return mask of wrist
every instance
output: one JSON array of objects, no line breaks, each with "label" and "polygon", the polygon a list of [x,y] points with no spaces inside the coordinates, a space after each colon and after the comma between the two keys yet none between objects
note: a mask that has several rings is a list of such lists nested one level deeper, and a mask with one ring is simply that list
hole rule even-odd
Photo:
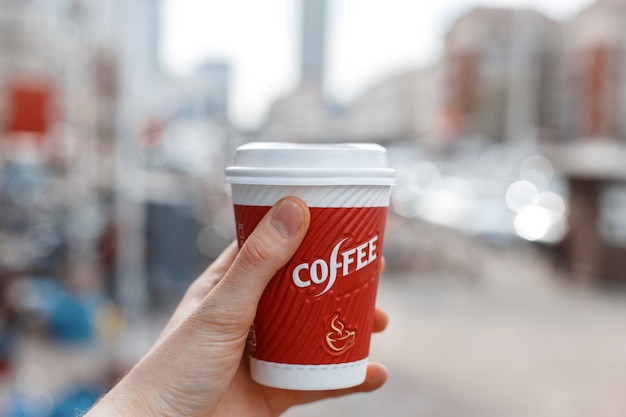
[{"label": "wrist", "polygon": [[132,389],[127,376],[112,388],[108,393],[98,400],[94,406],[83,416],[86,417],[159,417],[169,415],[166,413],[156,411],[158,410],[146,395],[148,390],[140,390]]}]

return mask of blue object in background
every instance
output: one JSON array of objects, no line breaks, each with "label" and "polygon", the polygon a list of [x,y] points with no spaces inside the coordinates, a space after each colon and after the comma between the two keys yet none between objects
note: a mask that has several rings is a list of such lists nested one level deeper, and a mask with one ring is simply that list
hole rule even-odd
[{"label": "blue object in background", "polygon": [[0,407],[0,416],[7,417],[79,417],[86,413],[104,392],[103,390],[91,385],[72,387],[64,396],[58,399],[56,406],[48,399],[29,396],[14,392],[10,394],[8,408],[4,410]]},{"label": "blue object in background", "polygon": [[28,306],[29,310],[40,313],[47,324],[52,339],[65,343],[84,343],[93,341],[96,336],[97,321],[103,303],[106,299],[103,295],[96,293],[85,293],[75,294],[70,292],[57,281],[50,278],[30,278],[31,288],[31,293],[28,298],[30,305]]},{"label": "blue object in background", "polygon": [[0,409],[0,413],[4,412],[5,410],[6,414],[1,414],[0,415],[10,417],[50,417],[53,410],[53,405],[50,400],[48,400],[41,398],[29,396],[14,392],[9,394],[9,402],[7,410]]},{"label": "blue object in background", "polygon": [[67,291],[59,281],[51,277],[33,277],[28,279],[30,292],[26,298],[26,305],[23,305],[22,308],[33,312],[37,312],[47,319],[52,313],[59,301],[66,297]]},{"label": "blue object in background", "polygon": [[52,337],[56,340],[64,342],[87,342],[92,340],[93,334],[93,316],[86,302],[79,298],[69,295],[58,301],[49,318],[49,325]]},{"label": "blue object in background", "polygon": [[99,398],[103,391],[94,387],[86,386],[76,387],[76,388],[68,393],[65,397],[61,399],[50,417],[73,417],[82,416]]}]

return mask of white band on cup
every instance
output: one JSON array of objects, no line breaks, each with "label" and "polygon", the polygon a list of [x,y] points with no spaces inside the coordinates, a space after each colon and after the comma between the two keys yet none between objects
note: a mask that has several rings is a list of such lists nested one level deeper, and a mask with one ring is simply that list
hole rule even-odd
[{"label": "white band on cup", "polygon": [[341,364],[327,365],[295,365],[270,362],[260,360],[250,357],[251,374],[253,379],[259,383],[277,388],[304,390],[321,390],[346,388],[359,385],[365,380],[368,361],[367,358],[358,361]]},{"label": "white band on cup", "polygon": [[354,207],[388,207],[390,195],[390,185],[363,185],[359,186],[351,185],[315,186],[256,185],[231,184],[233,203],[239,205],[272,206],[283,197],[290,196],[296,196],[303,200],[309,207],[341,207],[345,208]]}]

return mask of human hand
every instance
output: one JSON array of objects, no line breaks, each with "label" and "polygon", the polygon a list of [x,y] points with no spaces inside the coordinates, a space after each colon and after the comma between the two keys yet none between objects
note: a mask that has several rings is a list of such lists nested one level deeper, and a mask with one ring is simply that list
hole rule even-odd
[{"label": "human hand", "polygon": [[[161,335],[152,348],[124,378],[92,408],[87,417],[112,416],[239,416],[271,417],[277,416],[292,406],[357,392],[366,392],[379,388],[387,379],[386,369],[381,365],[373,363],[369,365],[365,382],[354,388],[324,391],[295,391],[272,388],[258,384],[251,379],[244,351],[249,328],[253,321],[258,301],[266,285],[275,273],[292,257],[307,232],[310,219],[308,207],[298,198],[287,197],[276,204],[261,221],[239,252],[236,243],[231,244],[220,256],[190,287]],[[386,326],[388,319],[384,311],[376,309],[373,331],[382,331]]]}]

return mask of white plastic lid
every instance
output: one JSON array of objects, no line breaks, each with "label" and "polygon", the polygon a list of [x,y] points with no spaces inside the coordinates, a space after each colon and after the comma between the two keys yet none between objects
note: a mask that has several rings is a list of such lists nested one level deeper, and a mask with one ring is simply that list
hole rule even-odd
[{"label": "white plastic lid", "polygon": [[234,166],[226,168],[226,182],[234,184],[279,185],[394,185],[395,171],[387,167],[386,152],[384,147],[374,144],[314,144],[259,142],[251,142],[236,149]]}]

